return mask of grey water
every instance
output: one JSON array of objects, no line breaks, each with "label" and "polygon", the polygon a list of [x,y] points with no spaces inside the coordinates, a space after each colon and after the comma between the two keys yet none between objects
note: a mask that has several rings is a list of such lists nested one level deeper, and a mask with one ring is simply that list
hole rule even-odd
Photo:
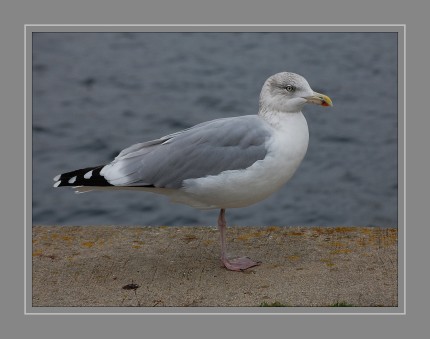
[{"label": "grey water", "polygon": [[259,92],[263,83],[271,75],[284,70],[304,75],[314,90],[332,97],[334,107],[305,106],[304,112],[310,129],[310,143],[306,157],[293,178],[283,188],[266,200],[247,208],[227,210],[227,221],[233,225],[372,226],[397,227],[397,167],[398,121],[397,108],[397,33],[352,33],[33,33],[32,66],[32,224],[60,225],[215,225],[218,211],[203,211],[171,203],[163,196],[133,191],[95,192],[76,194],[69,188],[53,188],[52,178],[59,173],[109,162],[124,148],[136,143],[157,138],[208,120],[257,113]]}]

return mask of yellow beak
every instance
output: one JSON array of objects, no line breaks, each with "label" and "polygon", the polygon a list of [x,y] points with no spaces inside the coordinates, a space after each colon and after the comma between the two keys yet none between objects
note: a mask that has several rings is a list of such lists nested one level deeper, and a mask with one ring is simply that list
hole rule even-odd
[{"label": "yellow beak", "polygon": [[311,103],[324,106],[333,106],[332,100],[327,96],[323,94],[315,92],[314,93],[312,96],[306,97],[304,98],[310,103]]}]

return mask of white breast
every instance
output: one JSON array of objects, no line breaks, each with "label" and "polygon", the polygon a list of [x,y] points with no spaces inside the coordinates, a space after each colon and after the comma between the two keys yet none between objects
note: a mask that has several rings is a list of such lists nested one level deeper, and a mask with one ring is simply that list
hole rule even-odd
[{"label": "white breast", "polygon": [[266,198],[285,184],[293,175],[299,166],[307,151],[309,136],[307,123],[302,113],[279,113],[272,115],[269,122],[272,126],[272,136],[267,140],[266,145],[268,152],[265,158],[256,162],[251,166],[242,170],[232,170],[223,172],[217,175],[201,178],[184,180],[184,188],[170,195],[172,201],[183,203],[199,208],[232,208],[248,206]]}]

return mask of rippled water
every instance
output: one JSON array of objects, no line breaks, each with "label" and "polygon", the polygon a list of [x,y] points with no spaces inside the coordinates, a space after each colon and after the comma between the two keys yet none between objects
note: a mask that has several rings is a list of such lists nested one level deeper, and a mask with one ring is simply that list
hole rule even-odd
[{"label": "rippled water", "polygon": [[218,211],[199,211],[186,206],[172,204],[164,197],[138,192],[94,192],[76,195],[69,189],[54,189],[52,178],[59,173],[108,162],[122,149],[132,144],[156,138],[210,119],[257,113],[260,88],[268,76],[281,71],[291,71],[305,76],[314,90],[329,95],[334,101],[334,108],[307,106],[304,111],[310,130],[310,145],[303,163],[291,181],[272,197],[251,207],[227,210],[227,220],[234,225],[364,225],[397,226],[397,37],[395,33],[34,33],[33,39],[33,223],[70,225],[105,224],[134,225],[215,225]]}]

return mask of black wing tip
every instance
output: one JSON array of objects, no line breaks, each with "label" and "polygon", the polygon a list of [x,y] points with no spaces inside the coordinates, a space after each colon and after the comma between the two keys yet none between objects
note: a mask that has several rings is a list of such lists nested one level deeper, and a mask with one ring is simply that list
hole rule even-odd
[{"label": "black wing tip", "polygon": [[72,186],[112,186],[100,173],[104,165],[100,165],[102,166],[91,167],[80,169],[73,171],[61,174],[53,178],[55,182],[53,187]]}]

